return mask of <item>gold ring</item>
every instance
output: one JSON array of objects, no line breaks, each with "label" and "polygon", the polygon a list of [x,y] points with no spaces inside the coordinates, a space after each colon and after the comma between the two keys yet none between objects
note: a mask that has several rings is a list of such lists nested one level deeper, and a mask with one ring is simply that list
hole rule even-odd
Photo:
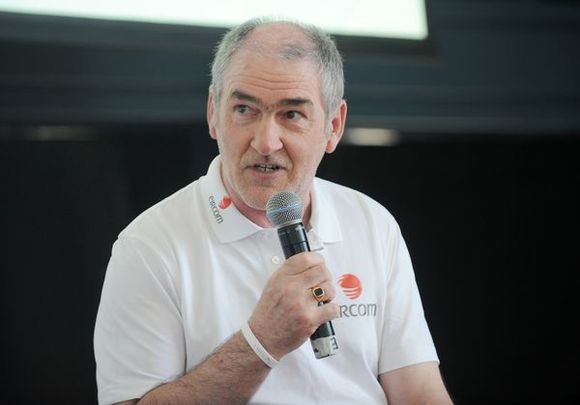
[{"label": "gold ring", "polygon": [[319,302],[324,302],[325,298],[325,290],[321,287],[316,287],[311,289],[313,295],[315,299]]}]

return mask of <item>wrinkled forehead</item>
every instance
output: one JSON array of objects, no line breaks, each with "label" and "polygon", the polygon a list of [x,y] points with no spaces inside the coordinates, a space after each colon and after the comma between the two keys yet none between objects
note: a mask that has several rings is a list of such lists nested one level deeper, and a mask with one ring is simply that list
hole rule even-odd
[{"label": "wrinkled forehead", "polygon": [[232,56],[228,65],[223,73],[223,85],[220,97],[227,98],[231,96],[232,91],[247,90],[253,89],[257,91],[268,90],[270,95],[281,97],[281,91],[286,90],[284,97],[298,97],[311,99],[317,103],[322,103],[320,76],[320,69],[315,57],[314,47],[312,42],[300,28],[288,23],[273,23],[258,27],[247,36],[242,45]]},{"label": "wrinkled forehead", "polygon": [[315,65],[308,59],[285,60],[277,56],[262,53],[253,49],[241,49],[233,58],[223,77],[223,97],[230,97],[233,91],[241,91],[258,94],[266,98],[288,97],[307,98],[317,102],[321,102],[321,86],[319,73]]},{"label": "wrinkled forehead", "polygon": [[314,48],[312,43],[301,29],[291,24],[285,23],[273,23],[258,27],[248,35],[242,46],[233,54],[229,64],[224,73],[224,80],[226,84],[233,76],[264,75],[268,79],[276,80],[276,79],[292,81],[298,79],[311,81],[318,89],[320,76],[319,67],[314,56]]}]

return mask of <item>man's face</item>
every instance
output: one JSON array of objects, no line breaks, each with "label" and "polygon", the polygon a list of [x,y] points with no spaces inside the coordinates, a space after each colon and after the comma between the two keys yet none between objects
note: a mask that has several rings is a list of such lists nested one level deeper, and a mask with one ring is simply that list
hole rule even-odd
[{"label": "man's face", "polygon": [[267,201],[273,193],[284,190],[295,192],[301,196],[305,204],[309,204],[309,194],[313,178],[324,153],[334,151],[342,133],[346,108],[344,104],[333,119],[329,128],[321,97],[319,73],[312,62],[307,60],[290,61],[249,49],[241,49],[234,56],[229,67],[224,74],[222,95],[219,104],[213,108],[211,94],[208,103],[208,119],[211,137],[217,140],[221,158],[222,170],[221,174],[227,190],[237,207],[264,210]]}]

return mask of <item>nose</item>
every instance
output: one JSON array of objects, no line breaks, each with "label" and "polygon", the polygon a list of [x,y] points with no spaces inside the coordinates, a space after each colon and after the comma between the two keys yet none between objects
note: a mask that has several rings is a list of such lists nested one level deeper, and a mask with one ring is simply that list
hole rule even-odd
[{"label": "nose", "polygon": [[274,118],[268,116],[264,116],[257,126],[252,140],[251,145],[261,156],[268,156],[281,149],[283,145],[281,140],[282,130]]}]

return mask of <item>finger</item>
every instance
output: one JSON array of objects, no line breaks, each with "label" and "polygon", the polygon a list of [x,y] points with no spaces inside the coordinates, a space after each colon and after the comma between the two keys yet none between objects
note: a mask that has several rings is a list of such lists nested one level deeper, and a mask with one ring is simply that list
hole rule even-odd
[{"label": "finger", "polygon": [[[308,288],[308,294],[317,302],[322,302],[326,303],[332,301],[336,296],[336,290],[332,283],[326,282],[318,284],[314,287]],[[322,296],[317,297],[317,293],[316,289],[320,289],[324,290]]]},{"label": "finger", "polygon": [[340,312],[340,308],[337,304],[330,302],[330,303],[322,305],[316,308],[315,321],[317,326],[313,329],[312,333],[322,324],[332,320],[338,318]]},{"label": "finger", "polygon": [[308,269],[301,273],[297,274],[293,276],[297,283],[301,284],[305,288],[312,288],[317,286],[323,283],[332,283],[332,274],[328,270],[324,264],[321,265],[315,266]]},{"label": "finger", "polygon": [[316,252],[302,252],[287,259],[282,267],[288,275],[296,275],[304,272],[311,268],[319,266],[324,266],[324,257]]}]

